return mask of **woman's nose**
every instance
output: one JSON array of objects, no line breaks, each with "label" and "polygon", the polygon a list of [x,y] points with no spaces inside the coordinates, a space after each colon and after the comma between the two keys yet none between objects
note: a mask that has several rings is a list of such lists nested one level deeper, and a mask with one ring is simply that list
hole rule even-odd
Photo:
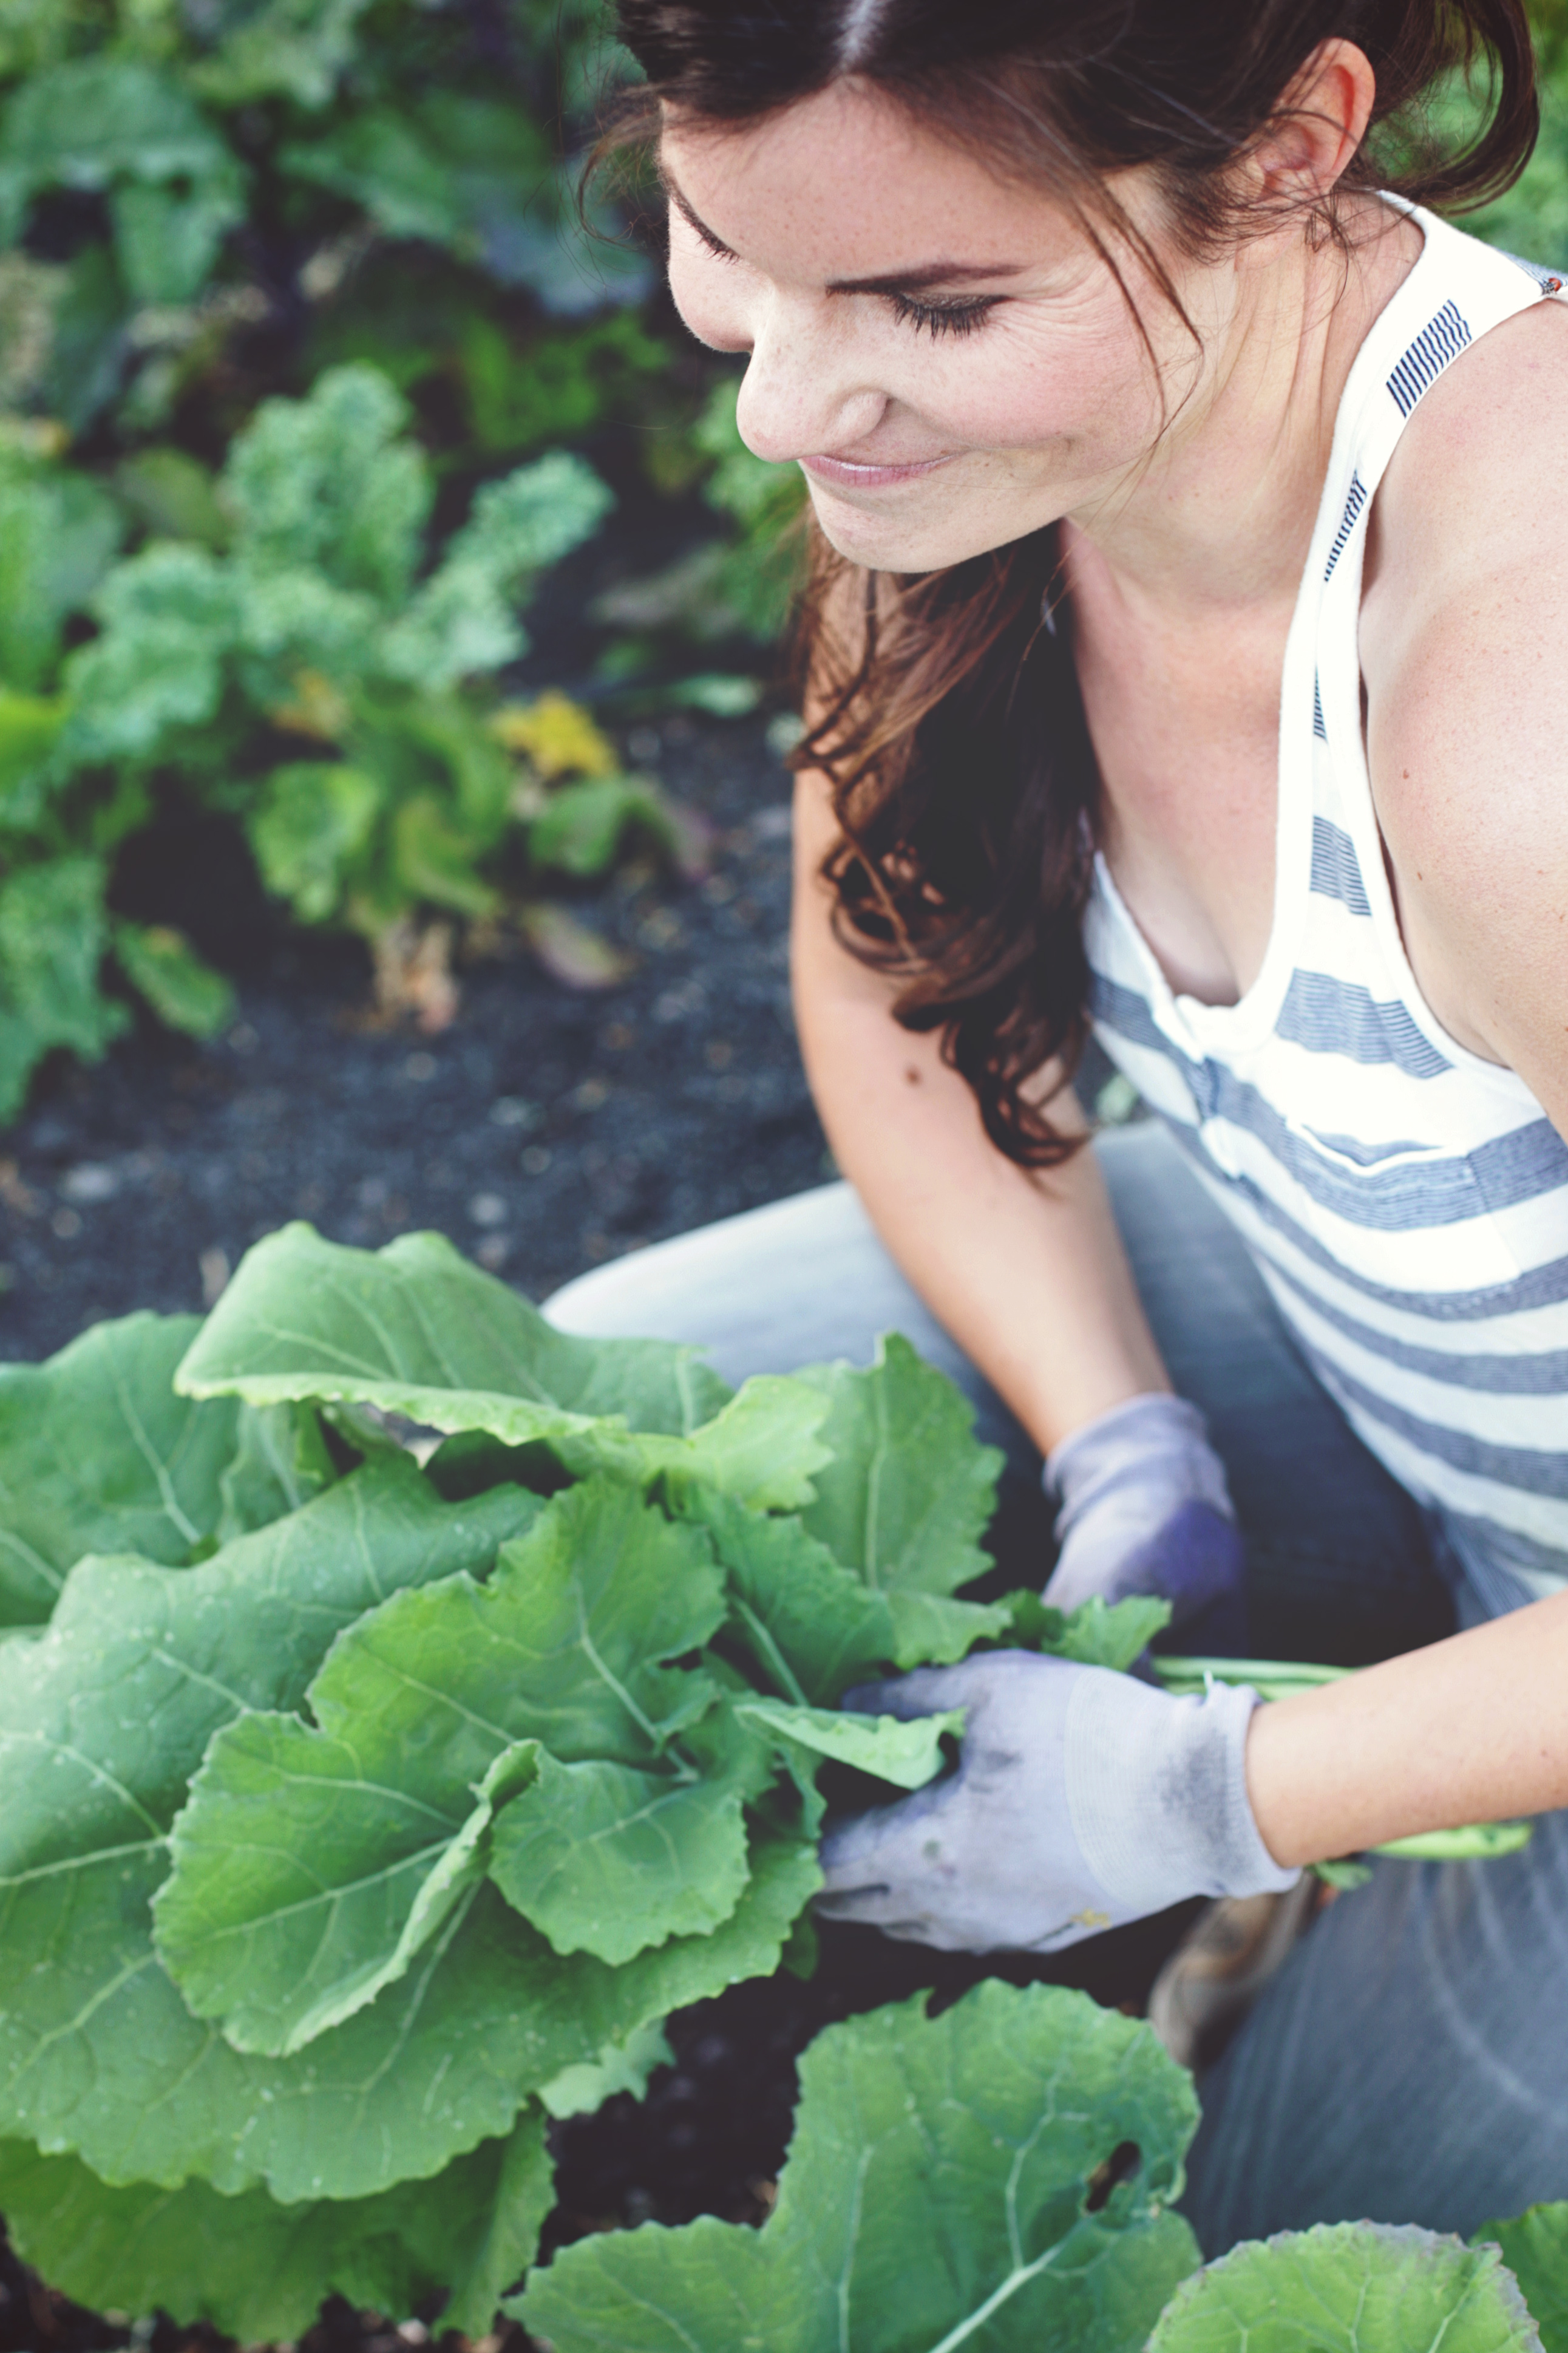
[{"label": "woman's nose", "polygon": [[816,307],[770,302],[762,306],[753,324],[753,343],[737,405],[737,427],[754,454],[777,463],[850,449],[870,433],[884,412],[887,396],[868,382],[857,364],[854,342]]}]

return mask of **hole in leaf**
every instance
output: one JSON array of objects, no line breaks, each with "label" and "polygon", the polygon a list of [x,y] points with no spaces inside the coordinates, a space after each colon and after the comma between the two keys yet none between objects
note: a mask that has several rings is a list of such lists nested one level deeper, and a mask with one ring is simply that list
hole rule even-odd
[{"label": "hole in leaf", "polygon": [[1115,2187],[1135,2175],[1142,2164],[1142,2151],[1137,2143],[1129,2140],[1119,2144],[1090,2177],[1085,2208],[1087,2212],[1099,2212],[1105,2207]]}]

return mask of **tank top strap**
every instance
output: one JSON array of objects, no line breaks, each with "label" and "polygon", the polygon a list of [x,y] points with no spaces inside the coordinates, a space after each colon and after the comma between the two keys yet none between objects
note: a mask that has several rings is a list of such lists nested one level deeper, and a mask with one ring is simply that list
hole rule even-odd
[{"label": "tank top strap", "polygon": [[1358,607],[1368,509],[1403,431],[1422,399],[1460,355],[1491,328],[1565,289],[1565,278],[1484,244],[1423,208],[1389,196],[1384,200],[1410,216],[1424,233],[1423,251],[1407,277],[1375,321],[1361,346],[1342,397],[1307,578],[1321,584],[1324,602]]}]

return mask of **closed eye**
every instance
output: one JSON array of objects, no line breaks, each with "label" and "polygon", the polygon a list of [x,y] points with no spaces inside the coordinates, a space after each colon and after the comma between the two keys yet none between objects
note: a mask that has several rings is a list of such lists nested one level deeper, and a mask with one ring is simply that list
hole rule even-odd
[{"label": "closed eye", "polygon": [[734,250],[726,245],[682,202],[678,202],[678,208],[706,250],[715,258],[731,262],[739,259]]},{"label": "closed eye", "polygon": [[942,302],[927,302],[910,295],[894,292],[888,296],[897,322],[912,325],[917,332],[928,332],[933,341],[943,335],[966,336],[977,331],[1005,297],[988,297]]}]

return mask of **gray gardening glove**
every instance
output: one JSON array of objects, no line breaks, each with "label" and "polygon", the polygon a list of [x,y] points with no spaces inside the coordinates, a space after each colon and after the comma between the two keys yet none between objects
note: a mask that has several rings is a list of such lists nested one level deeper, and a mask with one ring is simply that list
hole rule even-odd
[{"label": "gray gardening glove", "polygon": [[1219,1653],[1245,1654],[1244,1556],[1222,1464],[1208,1442],[1204,1418],[1195,1407],[1172,1394],[1152,1393],[1131,1398],[1073,1433],[1050,1452],[1043,1476],[1047,1491],[1061,1498],[1056,1531],[1061,1552],[1044,1597],[1055,1607],[1068,1610],[1097,1594],[1110,1603],[1133,1595],[1160,1595],[1172,1602],[1173,1626],[1185,1627],[1190,1645]]},{"label": "gray gardening glove", "polygon": [[943,1949],[1052,1951],[1194,1895],[1237,1895],[1286,1889],[1300,1876],[1274,1863],[1254,1822],[1245,1784],[1245,1744],[1257,1694],[1217,1684],[1202,1697],[1174,1698],[1124,1674],[1028,1652],[1002,1651],[845,1694],[847,1707],[906,1718],[962,1706],[968,1714],[957,1771],[902,1801],[837,1825],[823,1841],[821,1913]]}]

